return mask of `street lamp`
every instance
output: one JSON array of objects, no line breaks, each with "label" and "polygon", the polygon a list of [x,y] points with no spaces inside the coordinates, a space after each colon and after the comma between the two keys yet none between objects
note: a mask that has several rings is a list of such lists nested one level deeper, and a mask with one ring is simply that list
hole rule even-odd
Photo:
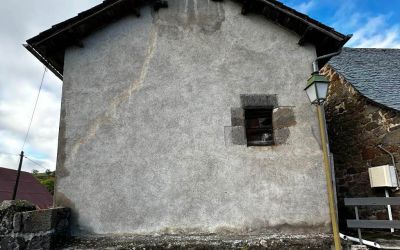
[{"label": "street lamp", "polygon": [[307,83],[307,87],[304,89],[311,103],[312,104],[316,105],[318,114],[319,125],[320,129],[320,134],[322,147],[325,172],[327,188],[328,195],[330,216],[332,225],[332,229],[334,238],[335,250],[340,250],[341,248],[340,237],[339,233],[337,215],[335,207],[335,198],[334,196],[332,178],[329,157],[328,143],[325,116],[323,104],[326,99],[328,91],[329,82],[326,77],[318,73],[318,68],[314,66],[314,72],[308,80]]},{"label": "street lamp", "polygon": [[317,72],[311,75],[307,82],[308,86],[305,89],[306,92],[309,99],[312,104],[315,104],[322,105],[326,98],[327,97],[328,89],[329,82],[325,76],[321,75]]}]

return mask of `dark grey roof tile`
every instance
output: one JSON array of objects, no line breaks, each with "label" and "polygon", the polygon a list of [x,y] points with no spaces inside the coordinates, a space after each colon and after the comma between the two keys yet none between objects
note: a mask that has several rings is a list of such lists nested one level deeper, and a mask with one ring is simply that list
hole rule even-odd
[{"label": "dark grey roof tile", "polygon": [[375,102],[379,103],[390,108],[395,109],[400,111],[400,49],[381,49],[359,48],[344,48],[341,54],[331,59],[328,64],[336,70],[340,74],[364,96]]}]

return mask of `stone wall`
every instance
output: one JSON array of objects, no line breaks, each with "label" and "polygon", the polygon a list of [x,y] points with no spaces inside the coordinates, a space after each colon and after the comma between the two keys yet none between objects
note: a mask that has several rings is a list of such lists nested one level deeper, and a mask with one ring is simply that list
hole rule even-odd
[{"label": "stone wall", "polygon": [[[338,193],[341,224],[343,226],[345,222],[345,218],[353,217],[352,213],[346,213],[347,210],[343,207],[343,197],[384,196],[383,189],[371,189],[368,174],[368,167],[389,164],[393,165],[390,156],[376,146],[381,145],[395,156],[397,168],[399,171],[400,163],[400,112],[379,105],[364,97],[356,90],[341,76],[329,66],[325,66],[321,72],[326,75],[330,81],[329,94],[325,106],[331,150],[334,156],[337,188]],[[387,219],[387,213],[383,211],[375,214],[369,217],[380,219]],[[394,217],[398,217],[398,213],[394,213]]]},{"label": "stone wall", "polygon": [[26,201],[3,201],[0,205],[0,249],[52,249],[58,244],[60,240],[66,238],[69,233],[70,210],[66,208],[59,208],[39,210],[35,210],[35,206]]}]

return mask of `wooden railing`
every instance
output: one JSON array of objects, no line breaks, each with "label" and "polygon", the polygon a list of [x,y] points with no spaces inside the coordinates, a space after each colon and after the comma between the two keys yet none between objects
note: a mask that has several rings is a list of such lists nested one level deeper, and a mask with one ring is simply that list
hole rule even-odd
[{"label": "wooden railing", "polygon": [[361,245],[362,243],[362,239],[361,230],[362,228],[377,229],[400,229],[400,220],[360,220],[359,215],[358,206],[387,206],[400,205],[400,197],[367,197],[365,198],[345,198],[344,200],[345,206],[354,206],[354,209],[356,218],[347,220],[347,226],[350,228],[355,228],[358,230],[358,234]]}]

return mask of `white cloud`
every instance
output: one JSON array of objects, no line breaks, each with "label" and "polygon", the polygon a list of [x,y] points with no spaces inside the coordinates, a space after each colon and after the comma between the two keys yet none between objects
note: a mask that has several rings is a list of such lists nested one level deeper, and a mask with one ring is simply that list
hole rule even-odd
[{"label": "white cloud", "polygon": [[[43,71],[43,65],[21,45],[25,40],[33,36],[57,23],[75,15],[102,1],[100,0],[40,0],[34,1],[14,0],[3,3],[0,9],[0,101],[0,167],[17,169],[21,148],[29,122]],[[35,169],[42,171],[48,169],[55,170],[61,93],[62,83],[49,71],[46,76],[29,136],[24,151],[28,157],[43,167],[39,167],[27,159],[24,159],[23,170],[28,171]],[[13,154],[15,155],[4,154],[4,152]]]},{"label": "white cloud", "polygon": [[343,32],[353,33],[353,36],[346,46],[364,48],[400,48],[400,24],[391,24],[390,20],[392,16],[392,13],[384,14],[373,14],[365,12],[357,12],[357,5],[353,2],[348,2],[348,4],[343,4],[334,15],[334,21],[332,26]]},{"label": "white cloud", "polygon": [[294,9],[302,13],[307,14],[308,14],[310,10],[316,6],[316,4],[315,0],[309,0],[308,2],[304,2],[296,6],[294,6]]},{"label": "white cloud", "polygon": [[389,26],[387,23],[388,16],[380,15],[379,16],[368,18],[367,22],[362,26],[355,32],[352,39],[348,45],[354,47],[373,48],[400,48],[400,25],[395,25]]},{"label": "white cloud", "polygon": [[[58,91],[51,92],[43,88],[38,102],[36,112],[32,124],[25,149],[27,155],[40,161],[45,163],[44,168],[55,169],[55,164],[57,149],[57,144],[59,117],[60,101],[61,84],[57,82],[48,82],[46,77],[44,84],[58,84]],[[39,80],[36,81],[21,83],[19,88],[10,87],[8,90],[12,90],[13,95],[3,95],[0,101],[0,132],[1,136],[0,145],[0,152],[6,152],[19,153],[28,127],[38,89]],[[0,166],[12,168],[16,168],[15,164],[11,164],[13,158],[8,155],[0,154]],[[33,167],[28,162],[23,166],[29,170]]]}]

